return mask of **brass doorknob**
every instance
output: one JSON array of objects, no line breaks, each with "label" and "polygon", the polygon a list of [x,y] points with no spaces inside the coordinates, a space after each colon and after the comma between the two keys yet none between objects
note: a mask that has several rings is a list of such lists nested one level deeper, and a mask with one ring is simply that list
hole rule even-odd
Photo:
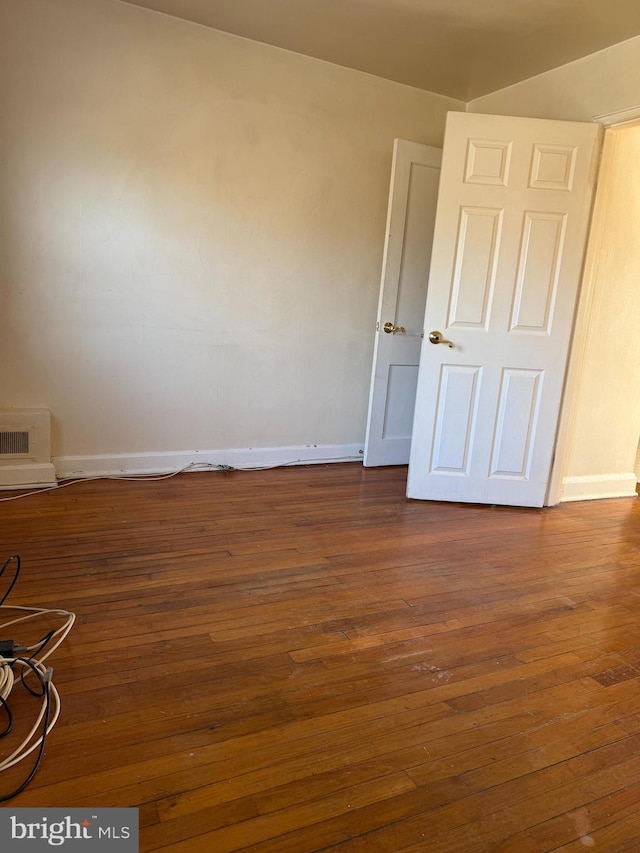
[{"label": "brass doorknob", "polygon": [[444,339],[442,333],[439,331],[435,330],[430,332],[428,336],[429,341],[433,344],[444,344],[450,347],[450,348],[454,348],[454,343],[448,340]]},{"label": "brass doorknob", "polygon": [[406,329],[402,326],[396,326],[390,322],[385,322],[383,327],[383,331],[388,334],[397,333],[395,332],[404,333]]}]

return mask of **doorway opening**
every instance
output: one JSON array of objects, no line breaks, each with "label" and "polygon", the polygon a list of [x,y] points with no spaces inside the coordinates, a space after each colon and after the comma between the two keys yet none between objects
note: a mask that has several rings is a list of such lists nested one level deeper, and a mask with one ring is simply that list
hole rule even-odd
[{"label": "doorway opening", "polygon": [[640,278],[640,190],[640,108],[636,120],[606,128],[578,311],[558,446],[563,464],[556,472],[552,487],[557,500],[581,500],[605,497],[635,496],[640,468],[640,334],[640,293],[638,289]]}]

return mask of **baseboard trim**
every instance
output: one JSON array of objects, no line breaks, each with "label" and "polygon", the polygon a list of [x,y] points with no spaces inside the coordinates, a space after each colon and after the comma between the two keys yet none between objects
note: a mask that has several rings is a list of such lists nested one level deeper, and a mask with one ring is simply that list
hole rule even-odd
[{"label": "baseboard trim", "polygon": [[110,476],[128,476],[172,473],[192,465],[192,470],[211,468],[218,466],[229,466],[239,469],[316,464],[342,462],[362,461],[363,449],[361,444],[345,444],[341,445],[312,445],[270,448],[248,448],[196,451],[182,451],[132,454],[77,456],[63,456],[53,458],[58,479]]},{"label": "baseboard trim", "polygon": [[52,487],[57,485],[55,468],[53,464],[47,463],[30,463],[18,465],[0,465],[0,490],[11,490]]},{"label": "baseboard trim", "polygon": [[560,502],[620,497],[636,497],[636,476],[632,471],[612,474],[565,477],[562,482]]}]

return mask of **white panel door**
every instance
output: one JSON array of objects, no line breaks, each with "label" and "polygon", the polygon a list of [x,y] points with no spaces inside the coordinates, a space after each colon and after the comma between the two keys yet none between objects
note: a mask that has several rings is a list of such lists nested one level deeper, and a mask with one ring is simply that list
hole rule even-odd
[{"label": "white panel door", "polygon": [[409,458],[422,330],[432,245],[441,158],[441,150],[397,138],[394,148],[381,282],[364,453],[364,466],[408,464]]},{"label": "white panel door", "polygon": [[[550,472],[597,165],[600,127],[589,124],[450,112],[447,122],[417,390],[407,494],[411,498],[534,506],[543,506]],[[441,332],[442,343],[430,342],[429,332]]]}]

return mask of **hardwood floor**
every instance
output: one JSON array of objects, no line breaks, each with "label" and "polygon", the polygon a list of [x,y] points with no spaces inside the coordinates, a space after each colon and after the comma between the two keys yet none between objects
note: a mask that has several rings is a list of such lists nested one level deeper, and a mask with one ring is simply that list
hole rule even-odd
[{"label": "hardwood floor", "polygon": [[[350,464],[253,472],[185,474],[162,482],[90,482],[0,505],[0,554],[21,553],[23,574],[7,603],[71,608],[79,620],[52,660],[63,709],[37,776],[13,806],[140,806],[141,851],[295,853],[398,853],[406,850],[433,853],[544,853],[593,849],[615,853],[640,850],[640,503],[629,499],[567,504],[546,511],[412,502],[404,499],[405,468],[369,469]],[[28,770],[28,761],[0,775],[1,794]]]}]

